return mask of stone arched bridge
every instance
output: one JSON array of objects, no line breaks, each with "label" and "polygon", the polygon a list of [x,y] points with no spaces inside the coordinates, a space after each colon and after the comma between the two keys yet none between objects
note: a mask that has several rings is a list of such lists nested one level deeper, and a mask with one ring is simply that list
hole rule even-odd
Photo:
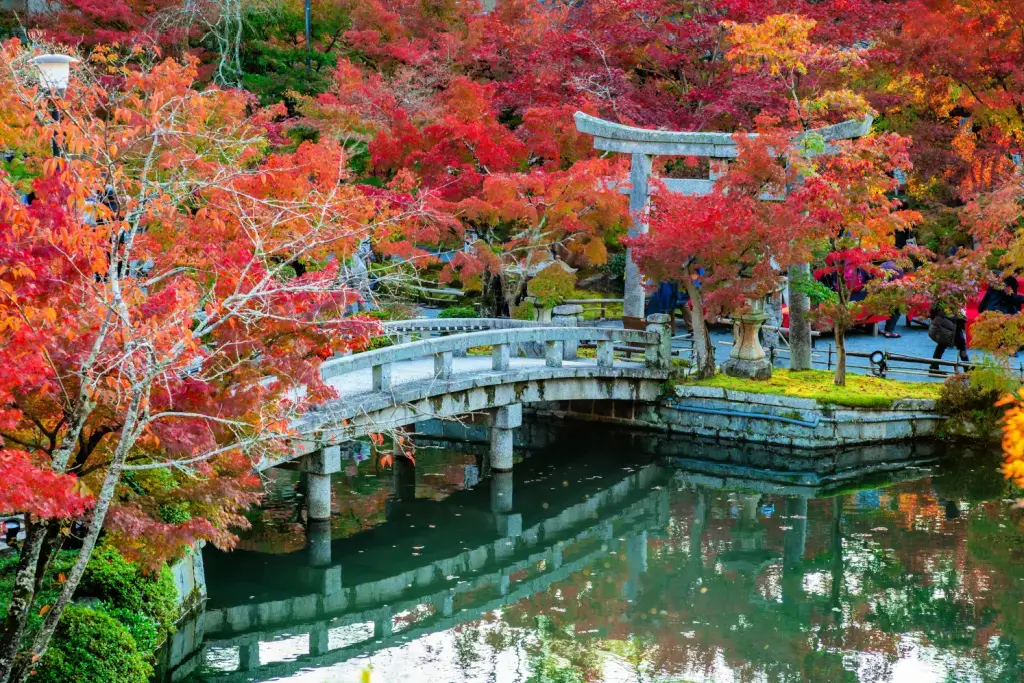
[{"label": "stone arched bridge", "polygon": [[[539,402],[574,400],[629,400],[652,403],[658,399],[670,369],[672,332],[669,315],[651,315],[646,331],[579,326],[575,316],[559,316],[552,324],[502,319],[425,319],[385,323],[385,334],[398,343],[385,348],[332,359],[323,364],[321,376],[337,390],[339,397],[306,414],[294,426],[302,436],[290,451],[259,461],[258,471],[293,462],[309,474],[307,499],[309,519],[328,519],[330,511],[329,475],[340,470],[340,444],[365,435],[393,430],[427,420],[489,411],[493,416],[489,464],[491,471],[511,471],[513,430],[521,425],[522,405]],[[594,348],[593,358],[581,358],[580,346]],[[483,350],[485,355],[473,355],[474,350]]]}]

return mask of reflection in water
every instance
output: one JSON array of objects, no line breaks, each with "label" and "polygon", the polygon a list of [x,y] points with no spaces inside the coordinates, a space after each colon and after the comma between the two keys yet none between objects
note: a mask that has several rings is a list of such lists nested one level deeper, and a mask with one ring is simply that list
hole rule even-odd
[{"label": "reflection in water", "polygon": [[369,669],[372,681],[705,681],[1024,682],[1024,526],[990,457],[961,452],[945,454],[926,446],[829,454],[828,462],[789,460],[790,473],[765,472],[766,454],[702,445],[667,446],[662,439],[572,433],[516,466],[514,475],[477,482],[478,456],[465,450],[419,450],[416,464],[377,473],[372,462],[355,463],[335,481],[335,514],[328,528],[304,526],[299,475],[278,474],[269,503],[235,553],[206,552],[210,597],[203,623],[207,632],[192,680],[361,681]]}]

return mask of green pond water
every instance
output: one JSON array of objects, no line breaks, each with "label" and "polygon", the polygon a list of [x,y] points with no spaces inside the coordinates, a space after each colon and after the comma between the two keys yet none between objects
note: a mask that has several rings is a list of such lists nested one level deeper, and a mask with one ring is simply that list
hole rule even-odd
[{"label": "green pond water", "polygon": [[414,467],[406,463],[392,471],[354,460],[334,480],[334,513],[329,527],[304,524],[301,475],[275,471],[263,510],[255,511],[235,553],[204,552],[210,595],[188,666],[191,681],[396,682],[783,681],[1024,682],[1024,524],[992,450],[928,443],[846,451],[815,458],[790,453],[612,432],[599,426],[552,427],[537,448],[523,450],[512,480],[479,477],[481,444],[420,445]]}]

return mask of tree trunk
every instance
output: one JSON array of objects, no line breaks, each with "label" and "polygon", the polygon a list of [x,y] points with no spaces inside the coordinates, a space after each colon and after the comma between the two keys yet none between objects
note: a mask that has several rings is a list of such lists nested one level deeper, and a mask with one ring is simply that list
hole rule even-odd
[{"label": "tree trunk", "polygon": [[703,314],[703,308],[701,303],[699,290],[690,277],[684,277],[684,285],[690,298],[692,308],[690,315],[693,337],[693,356],[695,375],[698,379],[708,378],[714,376],[716,371],[715,356]]},{"label": "tree trunk", "polygon": [[837,322],[834,326],[834,336],[836,345],[837,357],[834,384],[842,387],[846,387],[846,367],[845,326]]},{"label": "tree trunk", "polygon": [[809,264],[801,264],[791,267],[788,274],[789,288],[789,333],[790,355],[790,371],[808,370],[812,368],[811,341],[812,337],[810,323],[808,319],[809,307],[809,298],[807,294],[797,291],[792,285],[793,281],[803,279],[810,276]]},{"label": "tree trunk", "polygon": [[[121,432],[121,438],[115,450],[98,496],[89,529],[75,562],[61,588],[61,592],[46,615],[43,623],[30,646],[17,654],[6,680],[0,673],[0,683],[24,683],[31,677],[35,665],[45,652],[66,606],[71,601],[101,533],[104,520],[115,495],[117,485],[121,477],[121,469],[140,432],[138,418],[144,389],[135,387]],[[40,531],[45,535],[45,525]]]},{"label": "tree trunk", "polygon": [[26,517],[27,533],[22,549],[14,586],[0,642],[0,683],[7,683],[10,679],[20,644],[23,638],[28,615],[33,605],[37,583],[35,575],[39,566],[39,558],[46,536],[46,524],[39,520],[32,520]]}]

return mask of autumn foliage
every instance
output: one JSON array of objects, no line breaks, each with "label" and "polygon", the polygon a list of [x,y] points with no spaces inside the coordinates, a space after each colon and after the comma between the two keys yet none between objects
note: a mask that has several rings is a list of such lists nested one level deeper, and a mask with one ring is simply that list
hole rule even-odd
[{"label": "autumn foliage", "polygon": [[[29,513],[25,568],[0,649],[0,682],[26,677],[74,587],[49,612],[44,629],[13,659],[33,602],[32,567],[44,566],[73,518],[82,517],[134,558],[152,567],[199,539],[230,547],[241,511],[259,497],[252,463],[289,445],[291,418],[332,394],[317,372],[323,357],[364,346],[379,328],[347,313],[358,295],[339,282],[341,267],[363,243],[377,260],[481,295],[489,314],[510,314],[527,297],[529,277],[555,261],[590,272],[604,264],[629,227],[623,160],[598,154],[572,121],[575,111],[650,129],[735,133],[739,152],[708,197],[673,196],[655,183],[648,236],[629,241],[647,277],[678,279],[693,301],[699,372],[715,372],[704,321],[736,313],[782,285],[787,267],[811,261],[836,294],[817,306],[843,353],[845,333],[872,305],[958,308],[984,284],[1024,269],[1021,209],[1024,132],[1022,1],[974,3],[963,0],[768,0],[590,0],[583,2],[498,1],[493,11],[455,0],[315,0],[309,42],[301,29],[302,3],[73,0],[23,19],[34,38],[77,46],[83,59],[66,97],[49,98],[40,90],[27,46],[11,40],[0,49],[0,146],[5,150],[0,199],[0,478],[18,483],[0,491],[0,511]],[[1024,343],[1024,327],[994,314],[980,320],[974,342],[1002,357]],[[874,133],[857,141],[825,145],[812,133],[818,126],[873,115]],[[912,279],[888,284],[876,269],[882,258],[915,267]],[[852,284],[861,271],[878,277],[867,302],[851,300]],[[914,228],[922,248],[895,253],[894,235]],[[696,177],[691,159],[657,171]],[[1011,411],[1006,447],[1014,462],[1016,419]]]},{"label": "autumn foliage", "polygon": [[[195,88],[196,65],[168,60],[149,64],[141,51],[128,60],[101,49],[78,71],[67,96],[48,102],[36,85],[27,51],[14,40],[0,49],[6,97],[0,107],[2,143],[24,155],[27,178],[0,177],[0,437],[3,441],[1,511],[28,513],[23,560],[0,648],[0,680],[21,680],[46,644],[102,530],[129,556],[152,568],[199,539],[229,548],[234,542],[233,528],[246,524],[239,512],[258,499],[260,487],[252,466],[264,455],[289,448],[290,421],[309,405],[335,395],[320,379],[319,367],[325,354],[363,347],[378,324],[346,314],[358,295],[337,283],[337,266],[357,247],[403,217],[349,182],[345,150],[336,142],[304,143],[292,151],[269,152],[264,122],[275,113],[257,109],[243,92]],[[70,521],[84,512],[90,529],[57,602],[47,608],[43,626],[18,649],[33,600],[36,573],[59,548]],[[22,186],[32,191],[31,201],[22,201]]]}]

